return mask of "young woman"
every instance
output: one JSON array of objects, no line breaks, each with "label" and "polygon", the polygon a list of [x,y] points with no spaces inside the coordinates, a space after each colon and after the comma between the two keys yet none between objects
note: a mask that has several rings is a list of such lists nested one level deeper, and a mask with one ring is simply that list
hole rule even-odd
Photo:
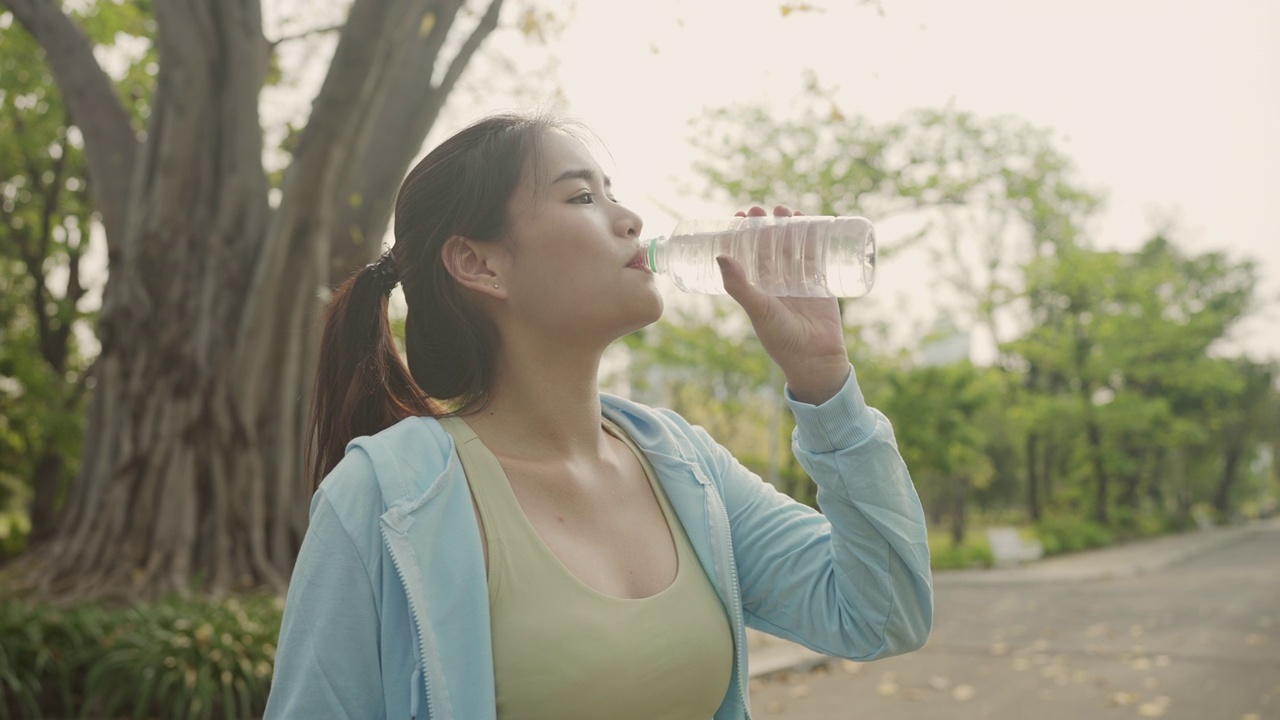
[{"label": "young woman", "polygon": [[[841,658],[868,659],[918,649],[931,630],[932,592],[923,512],[885,416],[866,406],[849,362],[836,300],[769,298],[750,286],[740,265],[721,259],[725,287],[749,316],[759,339],[786,376],[786,398],[797,420],[793,451],[817,484],[821,514],[777,492],[682,417],[599,392],[596,375],[608,344],[659,319],[664,304],[638,254],[642,219],[619,203],[588,147],[566,125],[544,118],[505,115],[486,118],[445,141],[411,171],[396,200],[394,249],[339,288],[326,318],[314,401],[311,522],[289,588],[266,718],[428,718],[432,720],[620,718],[723,719],[748,717],[746,634],[748,625]],[[406,366],[397,353],[386,315],[388,294],[398,281],[407,295]]]}]

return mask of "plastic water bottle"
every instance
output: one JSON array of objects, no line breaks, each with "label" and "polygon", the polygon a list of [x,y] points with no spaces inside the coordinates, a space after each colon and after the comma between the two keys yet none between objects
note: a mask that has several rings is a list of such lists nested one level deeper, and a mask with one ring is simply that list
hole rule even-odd
[{"label": "plastic water bottle", "polygon": [[730,255],[743,266],[752,285],[771,295],[801,297],[861,297],[869,292],[875,280],[876,239],[873,224],[861,217],[799,216],[761,216],[708,220],[687,220],[679,223],[670,236],[646,241],[647,268],[652,272],[669,276],[680,289],[690,293],[725,294],[717,256]]}]

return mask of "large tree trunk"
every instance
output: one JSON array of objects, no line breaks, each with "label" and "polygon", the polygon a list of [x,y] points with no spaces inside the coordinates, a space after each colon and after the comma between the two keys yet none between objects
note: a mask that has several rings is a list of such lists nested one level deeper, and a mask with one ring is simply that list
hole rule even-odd
[{"label": "large tree trunk", "polygon": [[27,539],[29,546],[39,545],[52,537],[56,526],[58,498],[59,492],[64,482],[64,458],[54,447],[46,446],[35,466],[33,481],[34,495],[30,508],[30,517],[31,529]]},{"label": "large tree trunk", "polygon": [[1091,417],[1087,422],[1087,437],[1090,450],[1090,457],[1096,481],[1093,517],[1098,523],[1106,525],[1109,521],[1109,501],[1110,491],[1109,476],[1106,469],[1103,454],[1101,429],[1096,420]]},{"label": "large tree trunk", "polygon": [[[27,559],[35,585],[50,593],[153,595],[199,588],[219,592],[260,585],[284,587],[305,527],[309,493],[302,476],[303,431],[315,355],[322,289],[374,253],[376,243],[352,244],[350,232],[335,231],[335,212],[357,187],[378,196],[359,220],[364,238],[380,236],[389,220],[391,195],[462,70],[495,25],[502,0],[495,0],[434,86],[418,70],[432,67],[462,0],[355,0],[274,212],[268,204],[258,100],[268,57],[257,0],[220,0],[214,4],[155,0],[160,68],[148,131],[133,160],[126,206],[103,216],[128,218],[123,231],[112,237],[111,273],[98,323],[102,350],[94,371],[95,382],[82,463],[55,536]],[[71,23],[53,17],[39,0],[10,0],[16,16],[45,47],[86,45]],[[92,167],[92,137],[120,137],[119,128],[84,132]],[[60,87],[87,74],[82,66],[62,74],[54,64]],[[75,116],[80,126],[117,123],[118,117]]]},{"label": "large tree trunk", "polygon": [[952,491],[952,514],[951,535],[954,546],[958,547],[962,545],[966,535],[968,510],[967,505],[970,492],[970,482],[967,476],[949,478]]},{"label": "large tree trunk", "polygon": [[[1224,452],[1223,468],[1216,487],[1213,499],[1213,505],[1220,519],[1229,519],[1231,508],[1231,495],[1238,476],[1239,461],[1243,455],[1244,445],[1242,441],[1238,439],[1229,442]],[[1235,438],[1242,438],[1238,433]]]}]

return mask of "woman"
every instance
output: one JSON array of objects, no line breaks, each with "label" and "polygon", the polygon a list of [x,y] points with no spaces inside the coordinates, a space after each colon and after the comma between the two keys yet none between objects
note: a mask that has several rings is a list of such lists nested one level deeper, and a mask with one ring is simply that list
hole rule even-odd
[{"label": "woman", "polygon": [[[600,360],[609,343],[660,318],[663,305],[652,276],[638,260],[641,219],[618,203],[588,147],[563,125],[549,119],[504,115],[484,119],[444,142],[411,171],[397,197],[394,249],[339,288],[326,317],[314,403],[311,473],[318,482],[309,526],[289,588],[266,718],[747,718],[746,626],[757,628],[832,655],[865,660],[920,648],[931,626],[931,584],[923,513],[885,417],[865,405],[847,355],[836,300],[771,298],[750,287],[739,264],[721,259],[726,289],[744,308],[761,342],[786,375],[788,401],[796,417],[795,453],[818,484],[822,515],[780,494],[740,465],[705,433],[674,414],[602,394],[596,385]],[[398,356],[386,316],[386,297],[397,280],[405,291],[407,369]]]}]

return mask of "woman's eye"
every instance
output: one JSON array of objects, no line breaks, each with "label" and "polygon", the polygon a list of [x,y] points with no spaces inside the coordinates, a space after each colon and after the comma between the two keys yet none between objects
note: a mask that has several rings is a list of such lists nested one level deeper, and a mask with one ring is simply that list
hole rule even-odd
[{"label": "woman's eye", "polygon": [[574,197],[570,201],[571,203],[586,204],[594,204],[594,198],[593,194],[589,192],[586,192]]}]

